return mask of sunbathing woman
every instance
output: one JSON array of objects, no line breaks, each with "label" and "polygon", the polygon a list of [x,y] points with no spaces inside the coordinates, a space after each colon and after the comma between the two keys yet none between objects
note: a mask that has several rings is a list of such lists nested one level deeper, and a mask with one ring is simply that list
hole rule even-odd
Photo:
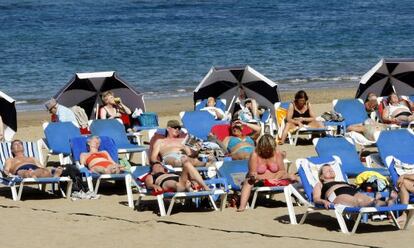
[{"label": "sunbathing woman", "polygon": [[223,144],[231,155],[233,160],[244,160],[249,159],[250,155],[254,151],[255,144],[252,138],[244,135],[242,131],[243,126],[242,121],[236,120],[231,123],[231,136],[226,137],[223,141]]},{"label": "sunbathing woman", "polygon": [[88,167],[92,171],[96,173],[103,174],[118,174],[126,169],[113,161],[111,157],[107,151],[99,151],[101,141],[98,136],[91,136],[87,142],[89,149],[89,153],[82,153],[80,156],[80,163]]},{"label": "sunbathing woman", "polygon": [[393,204],[394,196],[390,199],[385,202],[385,201],[380,200],[381,196],[379,193],[377,198],[373,198],[365,194],[358,192],[355,186],[341,181],[335,181],[335,177],[336,175],[334,170],[329,164],[325,164],[320,168],[319,173],[319,180],[321,181],[316,184],[313,190],[313,198],[315,203],[323,205],[328,209],[331,203],[344,205],[352,207],[383,206],[387,204],[389,205]]},{"label": "sunbathing woman", "polygon": [[[403,174],[405,175],[401,175],[398,179],[397,184],[399,190],[400,202],[402,204],[409,204],[410,197],[410,193],[414,193],[414,174]],[[404,211],[398,219],[398,222],[401,224],[405,223],[407,217],[407,213],[405,212]]]},{"label": "sunbathing woman", "polygon": [[394,93],[391,93],[388,98],[388,106],[384,109],[382,114],[382,118],[384,122],[400,124],[403,122],[410,122],[414,120],[414,116],[410,108],[410,104],[406,101],[401,99],[400,101],[399,97]]},{"label": "sunbathing woman", "polygon": [[305,91],[301,90],[295,94],[295,100],[291,103],[289,105],[287,113],[286,120],[287,121],[279,141],[280,145],[284,143],[288,134],[290,130],[303,127],[304,125],[308,126],[312,128],[323,128],[323,122],[316,121],[316,117],[312,110],[310,103],[308,101],[308,97]]},{"label": "sunbathing woman", "polygon": [[153,163],[152,162],[150,174],[145,178],[145,184],[148,189],[152,189],[157,192],[162,191],[171,191],[178,192],[189,191],[193,191],[193,182],[200,186],[205,190],[211,190],[204,182],[199,173],[189,161],[185,162],[183,165],[183,169],[181,175],[174,174],[172,173],[168,173],[166,169],[161,162],[157,161]]},{"label": "sunbathing woman", "polygon": [[207,100],[206,107],[202,108],[201,111],[207,111],[212,115],[214,116],[216,120],[222,120],[225,116],[225,114],[221,108],[216,107],[216,99],[213,97],[209,97]]},{"label": "sunbathing woman", "polygon": [[286,179],[288,183],[291,182],[297,181],[297,177],[293,174],[289,174],[285,169],[283,162],[284,154],[276,150],[276,143],[274,137],[268,134],[265,134],[259,138],[255,151],[251,155],[249,162],[249,170],[245,180],[243,183],[241,194],[240,205],[237,211],[243,211],[246,207],[251,191],[255,184],[259,184],[263,185],[264,180],[276,185],[282,179]]}]

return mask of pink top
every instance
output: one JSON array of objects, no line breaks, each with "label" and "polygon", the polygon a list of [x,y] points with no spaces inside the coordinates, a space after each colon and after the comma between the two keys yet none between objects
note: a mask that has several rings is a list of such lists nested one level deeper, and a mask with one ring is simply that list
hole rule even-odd
[{"label": "pink top", "polygon": [[[276,173],[279,169],[279,167],[277,163],[272,161],[266,161],[258,156],[257,159],[257,165],[256,172],[259,174],[264,174],[267,170],[273,173]],[[275,153],[274,158],[276,158],[277,154],[278,153]]]}]

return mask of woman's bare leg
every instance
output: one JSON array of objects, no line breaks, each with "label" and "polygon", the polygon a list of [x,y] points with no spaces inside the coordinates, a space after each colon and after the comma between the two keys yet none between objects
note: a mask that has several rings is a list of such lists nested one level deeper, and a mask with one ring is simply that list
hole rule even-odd
[{"label": "woman's bare leg", "polygon": [[348,126],[347,129],[348,132],[353,131],[360,133],[364,133],[365,132],[365,128],[363,124],[353,124],[355,125]]},{"label": "woman's bare leg", "polygon": [[210,189],[204,182],[201,176],[197,170],[194,167],[189,160],[185,160],[183,164],[183,170],[179,180],[179,184],[185,188],[187,184],[188,181],[193,180],[197,183],[202,186],[204,190],[210,190]]},{"label": "woman's bare leg", "polygon": [[313,121],[309,123],[308,122],[308,126],[312,128],[323,128],[324,126],[322,122],[317,121]]},{"label": "woman's bare leg", "polygon": [[280,140],[280,144],[283,144],[285,141],[287,137],[290,130],[297,127],[298,126],[293,123],[287,122],[285,125],[284,129],[282,133],[281,139]]},{"label": "woman's bare leg", "polygon": [[366,195],[361,193],[358,193],[353,196],[344,194],[342,195],[337,196],[334,201],[335,204],[341,204],[349,206],[358,207],[364,207],[371,206],[375,203],[375,199],[372,198]]},{"label": "woman's bare leg", "polygon": [[239,208],[236,210],[240,212],[245,210],[248,201],[251,193],[252,187],[253,189],[253,184],[251,184],[249,183],[249,179],[245,179],[247,180],[244,180],[241,191],[241,195]]}]

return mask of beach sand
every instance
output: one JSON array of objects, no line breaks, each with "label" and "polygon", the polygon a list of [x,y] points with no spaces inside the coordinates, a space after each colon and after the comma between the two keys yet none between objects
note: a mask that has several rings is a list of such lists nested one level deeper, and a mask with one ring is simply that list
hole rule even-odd
[{"label": "beach sand", "polygon": [[[133,210],[127,207],[125,188],[121,185],[103,184],[100,192],[104,195],[98,200],[83,200],[71,201],[31,189],[25,190],[22,201],[12,202],[10,190],[0,187],[0,207],[2,213],[0,219],[0,247],[87,247],[189,247],[250,247],[254,246],[267,247],[412,247],[414,230],[398,231],[388,222],[361,224],[356,235],[350,236],[342,234],[332,212],[325,211],[311,214],[304,225],[288,225],[288,214],[282,193],[275,195],[274,199],[261,199],[256,209],[238,213],[232,208],[227,208],[222,212],[217,212],[185,208],[177,204],[171,216],[162,218],[155,214],[157,208],[154,201],[147,203],[143,211]],[[192,109],[192,98],[184,98],[160,100],[146,100],[147,110],[157,112],[160,118],[160,125],[164,126],[169,118],[177,119],[180,111]],[[19,128],[16,138],[27,140],[37,140],[43,136],[41,123],[49,118],[48,112],[32,112],[18,113],[18,124]],[[317,114],[331,110],[332,106],[331,101],[335,98],[353,97],[356,89],[334,90],[307,91]],[[287,152],[287,158],[293,162],[298,158],[316,154],[312,145],[300,145],[295,147],[285,144],[279,148]],[[282,93],[282,100],[286,101],[293,98],[293,92]],[[304,213],[304,207],[295,207],[296,213]]]}]

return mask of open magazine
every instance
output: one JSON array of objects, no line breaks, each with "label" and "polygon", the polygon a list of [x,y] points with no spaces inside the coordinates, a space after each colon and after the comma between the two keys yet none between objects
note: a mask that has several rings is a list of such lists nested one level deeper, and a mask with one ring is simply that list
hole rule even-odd
[{"label": "open magazine", "polygon": [[195,136],[190,134],[188,134],[185,138],[183,142],[183,144],[189,147],[194,150],[199,150],[201,148],[203,141]]}]

